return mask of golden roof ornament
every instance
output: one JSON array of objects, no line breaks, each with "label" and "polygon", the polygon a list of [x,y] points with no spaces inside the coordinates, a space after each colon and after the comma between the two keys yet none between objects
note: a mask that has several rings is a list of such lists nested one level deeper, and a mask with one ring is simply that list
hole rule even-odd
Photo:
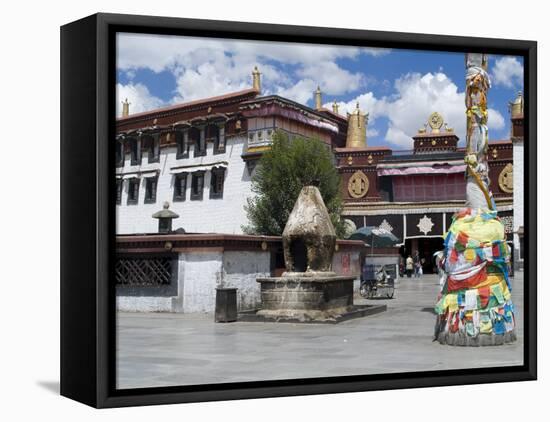
[{"label": "golden roof ornament", "polygon": [[322,108],[322,93],[320,89],[320,86],[318,86],[316,91],[315,92],[315,109],[317,110],[321,110]]},{"label": "golden roof ornament", "polygon": [[366,131],[366,127],[368,122],[368,113],[364,114],[361,111],[359,107],[359,102],[357,102],[355,110],[351,114],[347,113],[348,122],[348,126],[346,144],[346,148],[365,148],[367,145]]},{"label": "golden roof ornament", "polygon": [[261,77],[260,79],[261,74],[259,71],[257,66],[255,66],[253,72],[252,71],[253,83],[253,89],[257,91],[259,93],[261,93]]},{"label": "golden roof ornament", "polygon": [[443,119],[442,115],[437,112],[434,112],[429,116],[428,123],[431,128],[431,132],[435,134],[440,132],[440,130],[444,123],[444,119]]},{"label": "golden roof ornament", "polygon": [[129,107],[131,103],[127,101],[129,100],[127,98],[123,101],[122,102],[122,117],[128,117],[129,115]]},{"label": "golden roof ornament", "polygon": [[522,91],[518,91],[518,93],[514,101],[510,102],[509,103],[509,109],[511,114],[511,118],[523,117],[524,109],[524,100]]},{"label": "golden roof ornament", "polygon": [[337,102],[335,100],[332,105],[332,107],[333,113],[338,114],[339,114],[339,106]]},{"label": "golden roof ornament", "polygon": [[423,123],[423,127],[418,129],[418,134],[428,134],[428,125],[430,128],[431,134],[437,134],[441,133],[442,129],[447,133],[454,133],[454,128],[450,127],[445,121],[442,115],[438,112],[434,112],[429,115],[427,123]]}]

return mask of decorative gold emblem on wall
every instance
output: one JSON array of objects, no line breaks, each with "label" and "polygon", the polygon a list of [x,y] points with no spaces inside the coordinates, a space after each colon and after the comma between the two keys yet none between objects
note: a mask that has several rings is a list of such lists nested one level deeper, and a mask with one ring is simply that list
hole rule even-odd
[{"label": "decorative gold emblem on wall", "polygon": [[372,155],[369,155],[367,159],[368,164],[372,164],[373,163],[373,159]]},{"label": "decorative gold emblem on wall", "polygon": [[348,192],[352,198],[360,198],[364,197],[367,193],[369,188],[369,181],[367,176],[363,172],[359,170],[354,173],[350,178],[348,182]]},{"label": "decorative gold emblem on wall", "polygon": [[501,172],[498,178],[499,188],[504,192],[509,193],[513,193],[513,165],[510,163],[508,163]]},{"label": "decorative gold emblem on wall", "polygon": [[350,154],[347,158],[347,162],[349,166],[350,164],[350,167],[353,163],[353,158]]},{"label": "decorative gold emblem on wall", "polygon": [[492,156],[495,160],[498,156],[498,150],[495,148],[493,148],[492,152]]}]

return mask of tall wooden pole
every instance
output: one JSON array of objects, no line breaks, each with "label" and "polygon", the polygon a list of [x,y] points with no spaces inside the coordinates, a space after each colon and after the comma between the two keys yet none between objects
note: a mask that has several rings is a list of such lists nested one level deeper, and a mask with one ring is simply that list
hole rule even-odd
[{"label": "tall wooden pole", "polygon": [[475,209],[481,208],[496,209],[489,187],[488,150],[488,133],[487,122],[488,118],[487,101],[487,96],[490,85],[490,80],[487,71],[487,55],[479,53],[467,53],[466,58],[466,91],[465,95],[467,122],[466,139],[466,151],[465,162],[467,166],[467,183],[466,206]]}]

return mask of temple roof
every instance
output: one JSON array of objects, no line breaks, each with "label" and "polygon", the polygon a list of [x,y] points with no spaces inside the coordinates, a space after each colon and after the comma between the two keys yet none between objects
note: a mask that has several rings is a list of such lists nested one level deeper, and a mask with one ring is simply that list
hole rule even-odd
[{"label": "temple roof", "polygon": [[247,89],[238,91],[222,95],[204,98],[200,99],[159,108],[149,111],[131,114],[129,116],[117,118],[117,124],[123,124],[135,121],[148,120],[161,117],[165,117],[172,114],[195,110],[204,108],[208,108],[208,106],[223,105],[234,103],[239,103],[253,98],[258,95],[258,91],[254,89]]}]

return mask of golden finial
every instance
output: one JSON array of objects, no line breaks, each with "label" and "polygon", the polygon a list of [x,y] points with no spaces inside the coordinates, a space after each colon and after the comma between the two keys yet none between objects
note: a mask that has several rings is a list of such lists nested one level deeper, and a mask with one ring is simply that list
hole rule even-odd
[{"label": "golden finial", "polygon": [[351,114],[347,113],[348,121],[348,126],[346,144],[346,148],[363,148],[367,146],[366,131],[366,127],[368,120],[368,114],[362,114],[359,105],[359,101],[356,104],[356,108]]},{"label": "golden finial", "polygon": [[122,117],[128,117],[129,115],[129,107],[131,103],[129,103],[127,97],[122,103]]},{"label": "golden finial", "polygon": [[317,110],[321,110],[322,108],[322,93],[320,89],[320,86],[318,86],[316,91],[315,92],[315,109]]},{"label": "golden finial", "polygon": [[255,66],[253,72],[252,71],[253,81],[253,89],[254,89],[259,93],[261,93],[261,77],[260,79],[261,74],[259,71],[257,66]]},{"label": "golden finial", "polygon": [[524,112],[524,102],[523,95],[522,91],[518,91],[518,93],[514,101],[513,102],[509,102],[509,109],[511,114],[511,118],[513,118],[522,117]]},{"label": "golden finial", "polygon": [[339,114],[339,106],[337,102],[335,100],[332,105],[332,107],[333,113],[338,114]]}]

